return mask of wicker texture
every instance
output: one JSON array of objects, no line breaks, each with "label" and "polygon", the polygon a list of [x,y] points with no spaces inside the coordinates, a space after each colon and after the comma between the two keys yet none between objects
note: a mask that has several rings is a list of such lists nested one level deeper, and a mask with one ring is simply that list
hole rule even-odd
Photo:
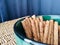
[{"label": "wicker texture", "polygon": [[16,42],[14,36],[14,32],[13,27],[16,21],[20,19],[14,19],[16,20],[7,21],[3,23],[0,23],[0,45],[16,45]]}]

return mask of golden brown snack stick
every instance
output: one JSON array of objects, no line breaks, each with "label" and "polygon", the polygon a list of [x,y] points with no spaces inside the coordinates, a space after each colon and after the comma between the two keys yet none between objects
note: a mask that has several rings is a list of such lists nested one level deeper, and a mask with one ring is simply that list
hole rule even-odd
[{"label": "golden brown snack stick", "polygon": [[27,28],[28,26],[29,30],[28,30],[32,40],[33,37],[32,34],[32,30],[31,23],[28,17],[26,17]]},{"label": "golden brown snack stick", "polygon": [[39,22],[39,26],[40,36],[41,42],[43,42],[43,23],[41,22]]},{"label": "golden brown snack stick", "polygon": [[35,41],[38,41],[38,38],[36,28],[34,22],[35,21],[31,18],[29,18],[31,22],[32,29],[33,35]]},{"label": "golden brown snack stick", "polygon": [[39,16],[40,21],[43,21],[43,17],[41,16]]},{"label": "golden brown snack stick", "polygon": [[35,25],[36,16],[34,15],[31,17],[34,22]]},{"label": "golden brown snack stick", "polygon": [[58,28],[60,32],[60,24],[58,27]]},{"label": "golden brown snack stick", "polygon": [[38,37],[38,42],[39,40],[39,31],[38,27],[39,19],[35,17],[37,16],[33,15],[32,18],[34,21],[35,26],[35,30],[38,31],[36,33]]},{"label": "golden brown snack stick", "polygon": [[58,45],[58,22],[55,21],[54,24],[54,45]]},{"label": "golden brown snack stick", "polygon": [[39,25],[39,18],[36,18],[38,26],[37,29],[38,27],[37,31],[38,37],[38,41],[40,41],[40,36]]},{"label": "golden brown snack stick", "polygon": [[60,24],[58,27],[58,45],[60,45]]},{"label": "golden brown snack stick", "polygon": [[49,25],[49,21],[47,19],[44,31],[43,43],[47,43],[48,35]]},{"label": "golden brown snack stick", "polygon": [[44,31],[46,22],[44,20],[43,22],[43,37],[44,35]]},{"label": "golden brown snack stick", "polygon": [[53,44],[53,20],[50,20],[49,26],[49,30],[48,39],[48,44],[51,44],[52,41]]},{"label": "golden brown snack stick", "polygon": [[60,24],[58,27],[58,35],[60,38]]},{"label": "golden brown snack stick", "polygon": [[51,45],[55,44],[54,43],[54,22],[52,20],[52,25],[51,36]]},{"label": "golden brown snack stick", "polygon": [[35,21],[36,17],[34,14],[32,17]]},{"label": "golden brown snack stick", "polygon": [[27,37],[31,39],[31,36],[29,32],[29,28],[27,26],[25,18],[22,22],[23,27],[25,31]]},{"label": "golden brown snack stick", "polygon": [[40,21],[38,17],[36,18],[39,24],[39,20]]},{"label": "golden brown snack stick", "polygon": [[39,32],[38,23],[37,19],[33,21],[35,21],[35,28],[37,32],[36,33],[38,37],[38,42],[39,40]]},{"label": "golden brown snack stick", "polygon": [[44,20],[43,23],[43,29],[45,26],[46,22]]},{"label": "golden brown snack stick", "polygon": [[43,17],[41,16],[39,16],[39,25],[40,37],[41,42],[43,42]]}]

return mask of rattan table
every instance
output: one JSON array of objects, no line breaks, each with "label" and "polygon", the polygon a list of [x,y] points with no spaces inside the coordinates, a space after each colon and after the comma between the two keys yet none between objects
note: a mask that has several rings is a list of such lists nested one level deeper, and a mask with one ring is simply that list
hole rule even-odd
[{"label": "rattan table", "polygon": [[[16,42],[14,36],[14,32],[13,27],[16,21],[20,19],[21,19],[20,17],[19,19],[15,19],[10,21],[5,21],[7,22],[0,23],[0,45],[16,45]],[[23,16],[23,18],[24,18],[24,17]]]}]

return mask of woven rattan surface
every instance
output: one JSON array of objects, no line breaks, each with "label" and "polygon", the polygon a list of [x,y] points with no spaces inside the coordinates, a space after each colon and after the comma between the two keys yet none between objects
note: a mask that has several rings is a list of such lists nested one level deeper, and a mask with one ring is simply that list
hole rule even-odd
[{"label": "woven rattan surface", "polygon": [[[13,27],[16,21],[20,19],[21,19],[20,17],[19,19],[15,19],[15,20],[8,21],[1,23],[0,24],[0,45],[16,45],[16,42],[14,36],[14,32]],[[23,16],[23,18],[24,18],[24,17]]]}]

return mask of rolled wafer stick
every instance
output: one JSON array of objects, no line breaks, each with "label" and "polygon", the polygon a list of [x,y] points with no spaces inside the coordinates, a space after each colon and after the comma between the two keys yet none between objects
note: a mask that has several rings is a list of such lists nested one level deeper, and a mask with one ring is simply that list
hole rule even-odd
[{"label": "rolled wafer stick", "polygon": [[43,22],[43,18],[44,17],[40,16],[39,17],[40,22],[39,20],[39,25],[40,37],[42,43],[43,41],[43,31],[44,33],[43,28],[43,24],[44,26]]},{"label": "rolled wafer stick", "polygon": [[40,28],[40,32],[41,42],[43,42],[44,31],[45,25],[45,21],[43,21],[43,17],[41,16],[39,16],[40,22],[39,26]]},{"label": "rolled wafer stick", "polygon": [[43,21],[43,17],[41,16],[39,16],[40,21]]},{"label": "rolled wafer stick", "polygon": [[44,31],[46,22],[44,20],[43,22],[43,37],[44,35]]},{"label": "rolled wafer stick", "polygon": [[60,24],[58,27],[58,45],[60,45]]},{"label": "rolled wafer stick", "polygon": [[36,28],[34,22],[35,21],[31,18],[29,18],[31,22],[32,30],[33,36],[35,41],[38,41],[38,38]]},{"label": "rolled wafer stick", "polygon": [[59,38],[60,36],[60,26],[59,24],[58,28]]},{"label": "rolled wafer stick", "polygon": [[58,29],[60,32],[60,26],[59,24]]},{"label": "rolled wafer stick", "polygon": [[43,41],[43,23],[41,22],[39,22],[39,26],[40,30],[39,28],[40,33],[40,37],[42,43]]},{"label": "rolled wafer stick", "polygon": [[36,18],[39,24],[39,20],[40,21],[38,17]]},{"label": "rolled wafer stick", "polygon": [[31,17],[34,19],[37,17],[34,15]]},{"label": "rolled wafer stick", "polygon": [[45,26],[46,22],[44,20],[43,23],[43,29]]},{"label": "rolled wafer stick", "polygon": [[49,25],[49,21],[47,19],[44,31],[43,43],[47,43],[48,35]]},{"label": "rolled wafer stick", "polygon": [[58,27],[58,36],[60,39],[60,24]]},{"label": "rolled wafer stick", "polygon": [[29,32],[29,28],[27,26],[25,18],[22,22],[23,27],[25,31],[27,37],[30,38],[31,38],[31,36]]},{"label": "rolled wafer stick", "polygon": [[33,21],[35,22],[35,28],[37,32],[36,33],[38,37],[38,42],[39,40],[39,30],[38,25],[39,27],[37,19]]},{"label": "rolled wafer stick", "polygon": [[52,44],[50,43],[53,42],[53,20],[50,20],[49,26],[49,30],[48,39],[48,44]]},{"label": "rolled wafer stick", "polygon": [[32,31],[31,23],[29,18],[27,16],[26,19],[27,27],[30,29],[28,30],[31,37],[29,38],[32,39],[33,38]]},{"label": "rolled wafer stick", "polygon": [[51,23],[52,23],[51,26],[52,24],[51,29],[52,29],[51,32],[51,45],[55,44],[54,43],[54,24],[53,19]]},{"label": "rolled wafer stick", "polygon": [[54,24],[54,45],[58,45],[58,22],[55,21]]},{"label": "rolled wafer stick", "polygon": [[37,25],[39,26],[36,26],[37,28],[38,40],[39,42],[40,40],[40,36],[39,25],[39,18],[36,18],[37,22]]},{"label": "rolled wafer stick", "polygon": [[32,18],[34,22],[36,32],[38,41],[39,41],[39,34],[38,23],[39,19],[35,17],[37,16],[33,15]]}]

